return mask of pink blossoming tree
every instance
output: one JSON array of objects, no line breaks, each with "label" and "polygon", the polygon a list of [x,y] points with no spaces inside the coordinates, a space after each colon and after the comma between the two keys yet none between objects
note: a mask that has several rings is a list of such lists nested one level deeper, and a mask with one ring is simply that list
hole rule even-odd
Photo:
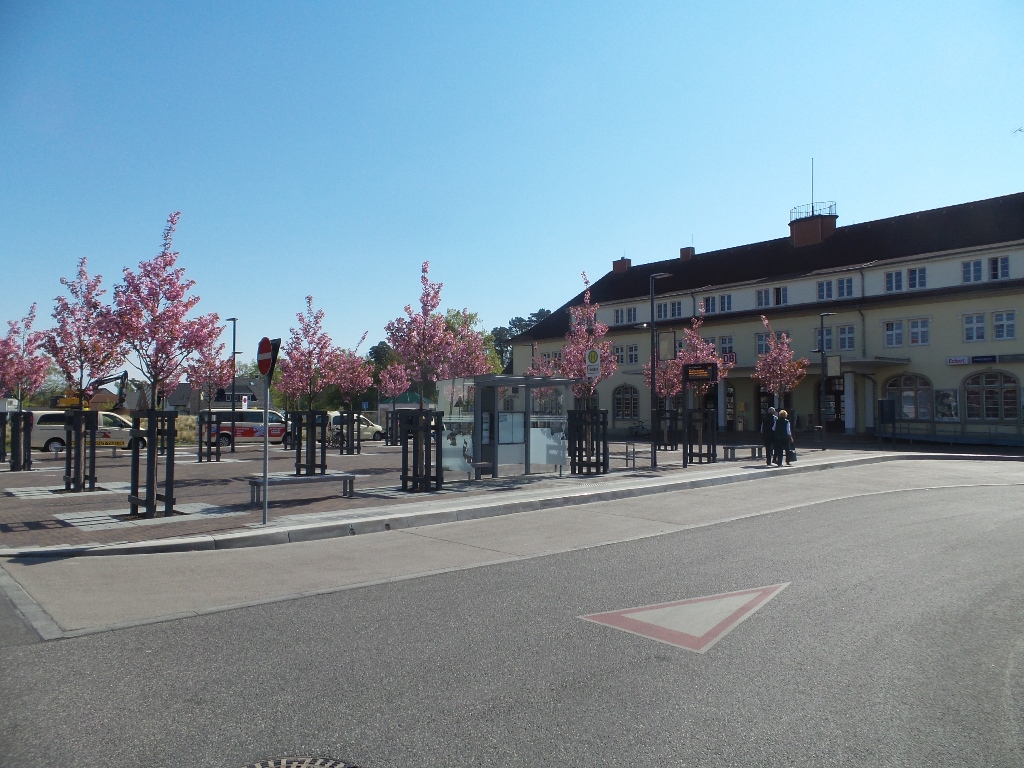
[{"label": "pink blossoming tree", "polygon": [[313,308],[313,298],[310,294],[306,299],[306,312],[297,313],[298,328],[291,328],[289,337],[283,348],[284,356],[278,363],[281,373],[278,389],[301,408],[313,409],[316,399],[329,384],[335,383],[338,377],[337,362],[338,355],[330,336],[323,330],[324,310]]},{"label": "pink blossoming tree", "polygon": [[47,373],[52,361],[42,353],[43,333],[31,331],[36,317],[36,304],[32,303],[28,313],[23,319],[16,321],[8,321],[8,333],[0,342],[0,394],[13,393],[19,401],[19,410],[25,397],[39,390],[46,378]]},{"label": "pink blossoming tree", "polygon": [[199,390],[207,408],[211,407],[217,391],[230,385],[232,378],[232,366],[230,358],[224,358],[225,343],[212,343],[196,352],[186,364],[185,371],[190,386],[194,389]]},{"label": "pink blossoming tree", "polygon": [[90,382],[110,374],[126,360],[127,348],[121,337],[118,321],[111,307],[100,299],[106,292],[101,286],[102,278],[99,274],[91,278],[87,270],[87,258],[79,260],[76,279],[61,278],[61,284],[67,288],[72,299],[62,296],[55,297],[55,307],[52,315],[57,325],[44,333],[42,346],[64,376],[70,392],[78,396],[80,409],[95,393],[88,388]]},{"label": "pink blossoming tree", "polygon": [[[611,340],[603,340],[608,331],[608,326],[598,321],[596,316],[600,305],[591,303],[590,283],[585,272],[581,274],[584,284],[583,304],[569,308],[570,316],[570,329],[560,353],[549,358],[535,359],[528,374],[545,376],[557,375],[581,380],[572,386],[572,391],[583,407],[588,408],[592,407],[594,393],[599,382],[613,375],[617,368],[617,360],[613,353]],[[597,349],[600,357],[600,375],[592,380],[586,377],[586,356],[590,349]]]},{"label": "pink blossoming tree", "polygon": [[343,401],[347,402],[350,409],[355,396],[373,386],[373,373],[374,369],[372,363],[357,354],[357,350],[361,346],[367,335],[365,332],[354,350],[337,349],[335,362],[336,376],[334,383],[337,387],[342,397]]},{"label": "pink blossoming tree", "polygon": [[163,235],[162,251],[151,260],[139,263],[138,273],[126,267],[123,271],[123,282],[115,289],[114,304],[121,336],[134,356],[132,363],[142,374],[147,382],[151,403],[154,407],[160,396],[173,390],[184,371],[185,361],[191,356],[212,345],[223,330],[215,313],[189,318],[189,314],[199,302],[199,296],[189,294],[196,282],[185,278],[184,269],[176,266],[179,254],[173,250],[173,235],[181,212],[174,212],[169,217]]},{"label": "pink blossoming tree", "polygon": [[408,390],[411,384],[407,369],[401,363],[393,363],[381,370],[379,390],[381,395],[388,398],[396,398]]},{"label": "pink blossoming tree", "polygon": [[489,371],[484,350],[483,335],[472,328],[471,316],[465,309],[450,326],[445,316],[437,312],[443,284],[429,281],[429,261],[421,265],[421,291],[419,312],[410,305],[404,307],[405,315],[387,323],[386,330],[389,344],[394,351],[410,382],[419,382],[422,407],[424,385],[443,379],[475,375]]},{"label": "pink blossoming tree", "polygon": [[774,394],[778,404],[785,393],[794,389],[805,376],[810,361],[806,358],[794,359],[794,353],[790,347],[790,337],[784,333],[778,335],[773,331],[766,317],[762,315],[761,320],[767,332],[767,351],[758,357],[753,378],[757,379],[766,389]]},{"label": "pink blossoming tree", "polygon": [[[683,331],[684,343],[673,360],[659,361],[659,365],[656,386],[658,396],[666,400],[683,391],[683,367],[688,364],[703,364],[712,363],[717,365],[719,379],[725,379],[734,364],[723,360],[717,353],[713,343],[702,338],[700,332],[704,320],[702,312],[691,319],[691,325]],[[706,395],[711,386],[710,383],[690,384],[697,395]],[[650,388],[650,378],[651,366],[648,362],[643,367],[646,384]]]}]

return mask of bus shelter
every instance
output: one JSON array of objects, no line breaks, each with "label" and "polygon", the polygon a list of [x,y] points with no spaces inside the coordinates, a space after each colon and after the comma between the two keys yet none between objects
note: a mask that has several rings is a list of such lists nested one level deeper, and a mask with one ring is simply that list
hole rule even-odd
[{"label": "bus shelter", "polygon": [[543,376],[486,374],[478,376],[438,382],[438,408],[444,412],[444,437],[442,459],[445,470],[463,472],[478,479],[484,474],[497,479],[501,465],[522,465],[524,474],[559,469],[567,464],[566,440],[568,404],[574,402],[570,387],[576,379]]}]

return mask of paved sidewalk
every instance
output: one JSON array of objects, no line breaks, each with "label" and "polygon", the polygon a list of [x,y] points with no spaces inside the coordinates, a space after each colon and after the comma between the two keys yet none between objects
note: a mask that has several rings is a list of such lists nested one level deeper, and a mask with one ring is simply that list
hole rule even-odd
[{"label": "paved sidewalk", "polygon": [[[239,450],[237,461],[197,465],[191,454],[180,459],[176,511],[184,513],[168,518],[127,520],[126,484],[118,479],[103,483],[104,493],[57,494],[41,486],[26,486],[24,476],[0,475],[0,486],[13,479],[0,503],[0,557],[104,555],[227,549],[314,540],[443,523],[758,479],[766,474],[797,473],[911,458],[963,458],[972,454],[940,454],[848,449],[805,450],[793,467],[769,468],[759,459],[692,464],[684,470],[679,452],[660,452],[659,470],[644,469],[648,456],[637,456],[638,469],[624,468],[621,456],[616,457],[611,474],[596,476],[561,476],[551,473],[474,481],[448,481],[442,493],[408,494],[390,485],[369,485],[398,475],[399,449],[378,445],[360,456],[330,456],[329,468],[357,474],[355,498],[325,494],[326,486],[272,488],[269,525],[262,525],[262,509],[238,502],[240,496],[248,497],[247,480],[259,470],[260,452]],[[273,456],[272,471],[285,471],[292,458],[280,449]],[[117,466],[104,468],[116,478]],[[61,475],[48,473],[47,478],[57,480]]]}]

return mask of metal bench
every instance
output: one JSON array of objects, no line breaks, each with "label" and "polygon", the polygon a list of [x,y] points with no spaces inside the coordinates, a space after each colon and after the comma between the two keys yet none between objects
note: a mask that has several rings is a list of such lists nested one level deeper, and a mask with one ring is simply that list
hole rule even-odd
[{"label": "metal bench", "polygon": [[725,445],[721,446],[723,451],[723,460],[735,460],[737,449],[745,450],[749,448],[750,454],[749,459],[760,458],[764,458],[764,448],[763,444],[750,444],[748,445]]},{"label": "metal bench", "polygon": [[[271,475],[267,479],[269,485],[287,485],[337,481],[342,483],[342,497],[354,498],[354,483],[355,475],[350,473],[331,473],[329,474],[302,476],[290,476]],[[253,477],[248,480],[250,488],[250,505],[262,503],[263,477]]]},{"label": "metal bench", "polygon": [[473,469],[469,474],[468,480],[480,480],[482,473],[486,470],[492,470],[492,463],[482,461],[480,462],[471,462],[469,466]]}]

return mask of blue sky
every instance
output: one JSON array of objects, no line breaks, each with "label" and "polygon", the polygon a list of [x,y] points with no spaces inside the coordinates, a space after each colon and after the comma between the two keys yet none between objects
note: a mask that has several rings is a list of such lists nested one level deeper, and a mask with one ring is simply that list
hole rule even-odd
[{"label": "blue sky", "polygon": [[581,288],[580,271],[597,280],[623,254],[638,263],[671,258],[692,241],[698,252],[786,236],[789,208],[810,202],[810,163],[814,157],[816,199],[837,201],[840,226],[1024,190],[1024,102],[1024,2],[668,3],[296,3],[47,3],[6,0],[0,8],[0,321],[21,317],[36,300],[44,327],[61,284],[82,255],[112,290],[122,270],[156,254],[168,212],[182,210],[175,246],[205,310],[236,317],[242,360],[252,360],[260,336],[285,336],[311,293],[336,343],[349,348],[368,330],[366,348],[384,337],[384,325],[418,299],[420,262],[430,260],[432,278],[444,282],[443,306],[476,310],[487,329],[545,306],[553,310]]}]

